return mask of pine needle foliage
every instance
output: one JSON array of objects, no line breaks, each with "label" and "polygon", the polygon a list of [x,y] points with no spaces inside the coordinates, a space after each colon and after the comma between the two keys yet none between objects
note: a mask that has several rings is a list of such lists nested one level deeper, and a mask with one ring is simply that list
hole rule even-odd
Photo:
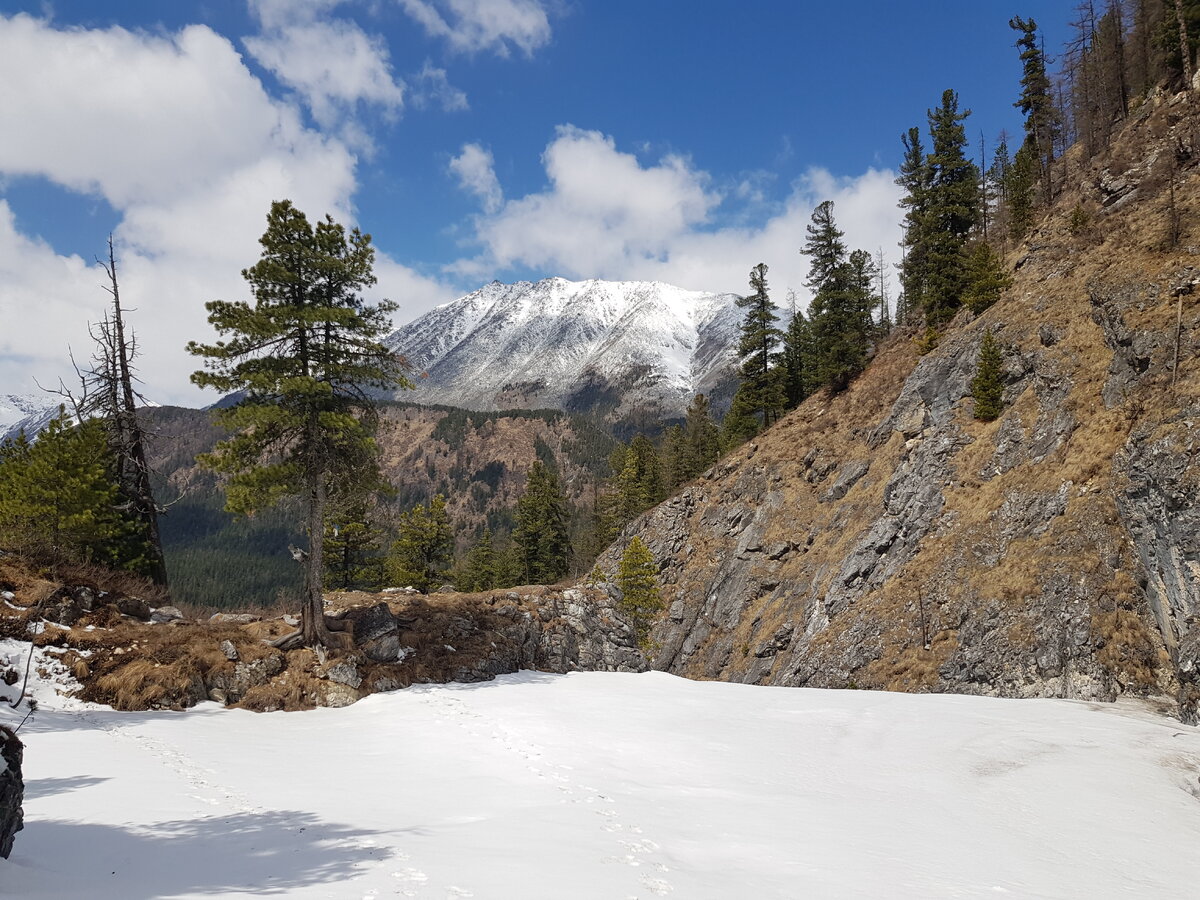
[{"label": "pine needle foliage", "polygon": [[649,635],[655,616],[663,607],[658,584],[657,567],[649,549],[639,536],[633,536],[622,555],[617,580],[622,596],[619,607],[629,618],[634,626],[640,647],[645,650],[650,648]]},{"label": "pine needle foliage", "polygon": [[976,374],[972,380],[970,386],[974,404],[974,417],[981,421],[992,421],[999,416],[1003,408],[1003,398],[1004,386],[1002,369],[1003,365],[1001,350],[993,335],[992,330],[987,330],[984,335],[981,345]]},{"label": "pine needle foliage", "polygon": [[227,476],[227,509],[247,515],[290,495],[302,497],[309,547],[306,562],[306,598],[298,640],[308,645],[342,643],[332,639],[323,612],[325,514],[328,496],[356,491],[377,479],[376,447],[372,435],[379,416],[372,392],[411,386],[403,376],[403,363],[380,342],[390,326],[389,315],[397,306],[389,301],[369,304],[362,294],[377,282],[373,273],[374,251],[369,234],[346,229],[328,216],[314,225],[287,199],[271,204],[259,262],[242,272],[254,296],[254,302],[217,300],[206,303],[210,323],[223,339],[213,344],[189,343],[188,352],[204,358],[205,368],[192,374],[193,383],[226,393],[239,392],[242,399],[216,416],[234,435],[200,461]]}]

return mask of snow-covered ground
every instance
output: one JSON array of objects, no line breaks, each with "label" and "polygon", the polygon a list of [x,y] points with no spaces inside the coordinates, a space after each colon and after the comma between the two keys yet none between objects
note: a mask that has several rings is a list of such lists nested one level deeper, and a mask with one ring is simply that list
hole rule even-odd
[{"label": "snow-covered ground", "polygon": [[0,895],[27,898],[185,898],[271,895],[307,898],[656,898],[1195,898],[1200,894],[1200,732],[1132,705],[789,689],[685,681],[665,674],[520,674],[483,684],[418,687],[369,698],[347,709],[263,715],[206,705],[184,713],[131,714],[49,700],[26,727],[27,823],[8,862],[0,861]]}]

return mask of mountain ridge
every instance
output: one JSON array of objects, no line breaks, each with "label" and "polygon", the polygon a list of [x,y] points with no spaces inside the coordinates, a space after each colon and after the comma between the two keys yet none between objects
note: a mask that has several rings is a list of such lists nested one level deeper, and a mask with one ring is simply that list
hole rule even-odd
[{"label": "mountain ridge", "polygon": [[734,389],[736,344],[742,316],[736,306],[737,295],[685,290],[662,282],[588,280],[575,282],[556,276],[535,282],[491,283],[435,309],[394,331],[384,343],[406,357],[419,376],[417,390],[397,397],[479,410],[550,407],[575,412],[601,412],[612,420],[651,415],[678,419],[695,393],[709,394],[718,408],[727,405]]}]

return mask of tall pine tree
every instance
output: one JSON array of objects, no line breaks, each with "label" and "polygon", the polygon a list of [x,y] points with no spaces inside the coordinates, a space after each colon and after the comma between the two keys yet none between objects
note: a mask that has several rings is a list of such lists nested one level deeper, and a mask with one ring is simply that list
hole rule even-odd
[{"label": "tall pine tree", "polygon": [[387,333],[393,302],[367,303],[362,293],[375,284],[371,238],[357,229],[348,232],[328,216],[313,227],[303,213],[287,200],[271,204],[259,262],[242,272],[255,301],[213,301],[206,304],[210,323],[224,339],[212,344],[189,343],[188,351],[205,359],[206,368],[193,374],[193,383],[225,393],[240,392],[240,401],[217,414],[217,420],[236,433],[202,461],[227,476],[227,509],[248,514],[287,496],[301,497],[309,546],[305,557],[305,597],[299,630],[278,640],[277,646],[352,645],[351,637],[325,617],[323,600],[325,519],[330,492],[364,484],[363,470],[377,470],[376,448],[372,436],[378,417],[375,391],[406,385],[400,360],[379,341]]},{"label": "tall pine tree", "polygon": [[765,428],[776,419],[784,404],[782,388],[776,366],[782,334],[776,326],[778,317],[770,300],[767,282],[767,265],[760,263],[750,271],[751,293],[737,301],[737,306],[745,311],[738,351],[742,381],[738,391],[740,399],[739,409],[747,413],[752,411],[757,415],[760,427]]}]

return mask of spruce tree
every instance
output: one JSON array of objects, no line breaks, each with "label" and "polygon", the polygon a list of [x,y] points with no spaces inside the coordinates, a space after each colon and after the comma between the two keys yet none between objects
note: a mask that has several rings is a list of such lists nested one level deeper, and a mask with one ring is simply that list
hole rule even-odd
[{"label": "spruce tree", "polygon": [[927,233],[930,227],[929,211],[932,171],[922,143],[920,129],[913,126],[902,137],[904,153],[896,183],[906,192],[899,203],[904,212],[902,245],[904,249],[900,276],[903,305],[902,310],[898,305],[897,324],[908,324],[914,310],[918,312],[924,308],[927,277]]},{"label": "spruce tree", "polygon": [[746,311],[742,326],[738,352],[742,382],[738,392],[743,395],[743,405],[757,413],[761,427],[766,428],[778,415],[783,406],[782,389],[774,369],[779,356],[779,345],[783,335],[775,325],[778,319],[769,297],[767,282],[767,266],[760,263],[750,271],[751,294],[737,301],[737,306]]},{"label": "spruce tree", "polygon": [[983,421],[991,421],[998,417],[1003,408],[1002,401],[1004,389],[1002,356],[998,345],[990,329],[983,334],[976,374],[972,380],[970,386],[974,404],[974,418]]},{"label": "spruce tree", "polygon": [[925,246],[925,277],[923,307],[927,324],[938,327],[950,319],[960,306],[965,285],[965,259],[963,251],[968,236],[979,220],[979,176],[977,167],[965,154],[967,143],[963,122],[970,114],[969,110],[959,112],[958,95],[951,89],[943,93],[941,106],[928,112],[932,150],[929,157],[931,177],[924,234]]},{"label": "spruce tree", "polygon": [[745,390],[746,385],[744,382],[735,394],[730,407],[722,422],[720,436],[721,452],[729,452],[752,438],[760,432],[760,420],[756,417],[757,405],[749,390]]},{"label": "spruce tree", "polygon": [[53,566],[70,562],[87,562],[144,573],[148,571],[151,554],[135,523],[124,510],[104,424],[95,418],[76,426],[63,408],[31,444],[23,435],[0,445],[0,547],[24,555],[38,563]]},{"label": "spruce tree", "polygon": [[381,589],[384,576],[383,531],[374,523],[372,512],[364,498],[355,498],[346,508],[336,511],[327,518],[325,534],[325,547],[327,562],[325,574],[326,589],[346,591],[354,590],[375,591]]},{"label": "spruce tree", "polygon": [[712,466],[717,460],[720,454],[720,438],[719,431],[712,419],[709,401],[705,394],[696,394],[690,404],[686,412],[684,431],[684,460],[683,473],[685,481],[691,480]]},{"label": "spruce tree", "polygon": [[785,332],[782,365],[784,376],[784,390],[787,409],[796,408],[816,387],[815,357],[812,342],[812,330],[809,322],[801,311],[797,310],[791,319]]},{"label": "spruce tree", "polygon": [[460,587],[464,590],[475,591],[484,591],[498,587],[497,556],[493,543],[493,537],[490,528],[485,526],[483,533],[469,552],[464,564]]},{"label": "spruce tree", "polygon": [[570,554],[567,506],[556,473],[540,460],[534,463],[529,472],[524,493],[518,502],[517,513],[517,525],[512,537],[524,582],[528,584],[547,584],[555,582],[568,573]]},{"label": "spruce tree", "polygon": [[427,504],[420,504],[400,516],[398,536],[392,547],[386,563],[388,580],[397,585],[410,585],[423,592],[439,585],[445,578],[453,556],[453,533],[446,509],[445,497],[439,493]]},{"label": "spruce tree", "polygon": [[619,498],[622,527],[642,512],[662,501],[666,497],[659,455],[652,442],[644,435],[639,434],[633,438],[625,455],[625,465],[617,479],[617,490]]},{"label": "spruce tree", "polygon": [[672,493],[688,479],[687,448],[683,427],[679,425],[673,425],[666,430],[662,442],[660,467],[663,474],[663,479],[668,493]]},{"label": "spruce tree", "polygon": [[276,201],[268,213],[260,260],[242,273],[254,294],[254,303],[218,300],[207,303],[210,323],[224,339],[212,344],[189,343],[188,352],[205,358],[205,369],[192,374],[193,383],[227,393],[240,392],[239,402],[217,413],[217,421],[236,433],[201,460],[227,477],[227,508],[245,515],[287,496],[300,496],[305,513],[307,538],[305,597],[299,630],[276,641],[278,646],[351,645],[350,636],[332,629],[323,612],[325,516],[330,492],[364,483],[363,470],[377,470],[377,456],[372,434],[378,418],[374,391],[387,391],[406,384],[401,363],[380,341],[388,329],[393,303],[367,304],[362,293],[375,284],[371,238],[357,229],[348,232],[328,216],[314,227],[290,201]]},{"label": "spruce tree", "polygon": [[1005,271],[1000,257],[985,240],[978,240],[969,248],[967,256],[966,285],[964,292],[964,301],[974,314],[980,314],[998,300],[1002,292],[1009,286],[1011,279]]},{"label": "spruce tree", "polygon": [[856,251],[847,259],[843,235],[834,222],[832,202],[826,201],[816,207],[808,230],[808,240],[801,251],[810,258],[810,268],[806,284],[815,292],[809,311],[812,353],[810,359],[816,382],[835,391],[844,390],[853,377],[865,368],[873,327],[871,310],[875,303],[873,292],[875,274],[869,253]]},{"label": "spruce tree", "polygon": [[1019,34],[1016,45],[1020,50],[1020,58],[1023,68],[1020,99],[1013,104],[1025,114],[1025,147],[1029,148],[1041,186],[1042,202],[1048,205],[1052,198],[1051,168],[1054,158],[1054,150],[1059,121],[1051,91],[1051,83],[1047,70],[1047,61],[1040,42],[1035,20],[1014,16],[1009,23],[1010,27]]},{"label": "spruce tree", "polygon": [[653,556],[640,537],[634,536],[623,552],[616,582],[622,593],[619,607],[629,618],[634,626],[640,647],[644,650],[650,649],[649,635],[655,616],[663,607],[658,584],[658,571]]}]

